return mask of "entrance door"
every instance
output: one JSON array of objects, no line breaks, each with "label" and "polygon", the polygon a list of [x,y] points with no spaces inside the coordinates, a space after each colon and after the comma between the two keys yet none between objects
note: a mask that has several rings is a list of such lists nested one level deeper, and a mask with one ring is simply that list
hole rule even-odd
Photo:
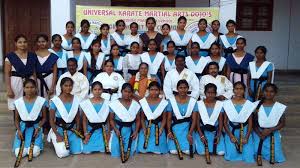
[{"label": "entrance door", "polygon": [[35,40],[36,36],[40,33],[44,33],[50,36],[50,0],[4,0],[3,9],[3,30],[4,28],[3,35],[4,39],[3,40],[3,50],[4,48],[3,54],[5,55],[9,52],[15,50],[14,41],[15,36],[19,34],[23,34],[28,37],[29,51],[33,51],[35,47]]}]

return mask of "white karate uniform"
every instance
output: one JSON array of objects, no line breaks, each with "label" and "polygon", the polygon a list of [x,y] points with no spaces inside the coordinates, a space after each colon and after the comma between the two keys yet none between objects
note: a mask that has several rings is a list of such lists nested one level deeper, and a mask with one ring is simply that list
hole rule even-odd
[{"label": "white karate uniform", "polygon": [[123,60],[123,74],[125,81],[129,81],[130,77],[131,79],[131,75],[132,74],[128,73],[129,68],[131,70],[138,70],[139,68],[140,63],[141,65],[141,59],[140,54],[132,55],[134,54],[126,54],[126,55]]},{"label": "white karate uniform", "polygon": [[226,77],[222,75],[217,75],[216,77],[212,77],[214,76],[208,74],[201,77],[200,82],[200,95],[201,99],[205,98],[205,92],[204,94],[205,85],[209,84],[207,83],[212,83],[216,85],[217,87],[217,96],[223,95],[227,99],[231,99],[231,98],[233,95],[233,85]]},{"label": "white karate uniform", "polygon": [[105,99],[106,100],[115,100],[121,97],[121,90],[122,86],[125,82],[125,81],[121,75],[115,72],[112,72],[111,75],[109,75],[105,72],[103,72],[99,74],[94,78],[93,82],[98,81],[102,83],[103,87],[103,89],[118,89],[118,93],[114,93],[111,95],[108,93],[102,93],[101,97]]},{"label": "white karate uniform", "polygon": [[73,89],[71,93],[72,94],[76,96],[81,100],[87,98],[89,90],[89,82],[85,75],[79,72],[76,72],[73,76],[69,73],[71,72],[67,72],[63,74],[62,74],[58,80],[56,87],[56,94],[58,97],[61,93],[61,89],[60,84],[61,80],[65,77],[70,77],[73,81],[74,82]]},{"label": "white karate uniform", "polygon": [[177,91],[177,84],[179,80],[183,79],[187,80],[187,81],[189,85],[189,91],[191,91],[191,92],[190,96],[196,99],[198,99],[199,95],[199,81],[196,75],[190,70],[185,68],[179,75],[178,71],[175,69],[173,69],[168,72],[167,73],[165,77],[163,88],[166,98],[167,99],[174,97],[173,92],[173,91]]}]

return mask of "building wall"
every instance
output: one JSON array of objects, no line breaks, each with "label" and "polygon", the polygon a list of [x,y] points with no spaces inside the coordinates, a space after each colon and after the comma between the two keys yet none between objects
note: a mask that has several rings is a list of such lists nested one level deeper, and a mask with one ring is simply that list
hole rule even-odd
[{"label": "building wall", "polygon": [[[300,24],[299,20],[300,12],[300,1],[296,0],[274,0],[273,21],[273,31],[239,31],[240,34],[247,38],[248,43],[247,48],[247,52],[253,53],[254,49],[259,45],[265,45],[268,49],[267,59],[268,59],[276,64],[276,69],[300,69],[298,65],[300,58],[297,54],[297,51],[300,47]],[[54,0],[51,0],[51,33],[57,33],[64,34],[65,30],[65,23],[70,20],[75,21],[75,8],[76,4],[80,4],[85,5],[89,4],[96,5],[110,5],[110,0],[96,1],[98,0],[90,0],[87,2],[84,0],[73,0],[75,1],[63,0],[58,1]],[[236,19],[236,4],[237,0],[205,0],[201,1],[189,0],[176,0],[177,7],[187,7],[188,4],[194,4],[191,6],[206,7],[208,2],[210,6],[220,7],[220,12],[221,32],[227,33],[226,32],[225,24],[228,19]],[[2,65],[2,53],[0,53],[0,65]],[[2,41],[0,40],[0,48],[2,51]],[[0,34],[0,39],[2,39],[2,34]],[[1,18],[1,11],[0,16]],[[1,32],[1,25],[0,30]]]},{"label": "building wall", "polygon": [[288,63],[287,69],[300,69],[299,62],[300,64],[300,57],[298,53],[299,53],[300,45],[300,24],[299,20],[300,12],[300,1],[298,0],[292,0],[290,4],[291,8],[291,10],[290,15],[291,13],[290,22],[290,31],[289,38],[290,36],[289,43],[289,51],[287,63]]},{"label": "building wall", "polygon": [[288,69],[289,38],[290,20],[290,16],[291,0],[274,0],[273,18],[273,22],[272,31],[239,31],[239,33],[247,39],[247,51],[253,53],[256,47],[260,45],[264,45],[267,47],[268,51],[267,55],[267,59],[275,63],[276,69]]}]

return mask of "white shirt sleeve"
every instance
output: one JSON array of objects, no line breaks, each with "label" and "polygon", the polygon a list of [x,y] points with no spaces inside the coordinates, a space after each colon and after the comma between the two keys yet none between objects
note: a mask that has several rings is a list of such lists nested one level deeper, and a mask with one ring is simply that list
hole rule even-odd
[{"label": "white shirt sleeve", "polygon": [[194,74],[190,74],[192,75],[192,79],[190,84],[192,89],[192,92],[190,96],[196,99],[197,100],[200,94],[199,83],[200,83],[199,80],[195,74],[193,73]]},{"label": "white shirt sleeve", "polygon": [[118,96],[121,97],[122,97],[122,95],[121,91],[122,87],[125,82],[125,81],[122,76],[118,74],[118,82],[119,86],[118,91]]},{"label": "white shirt sleeve", "polygon": [[80,80],[80,93],[79,98],[82,100],[86,98],[87,98],[89,90],[89,82],[87,78],[82,73],[82,76]]},{"label": "white shirt sleeve", "polygon": [[129,57],[130,56],[126,55],[123,60],[123,73],[124,79],[125,81],[129,81],[128,67],[129,61]]},{"label": "white shirt sleeve", "polygon": [[206,76],[202,76],[199,83],[199,88],[200,98],[203,99],[205,98],[205,92],[204,94],[206,80]]},{"label": "white shirt sleeve", "polygon": [[222,95],[228,99],[231,99],[233,95],[233,85],[225,76],[225,84],[224,89],[225,93]]},{"label": "white shirt sleeve", "polygon": [[172,76],[171,72],[167,72],[167,73],[164,80],[163,89],[164,93],[166,97],[166,99],[169,99],[175,96],[173,94],[172,83],[172,79],[171,75]]}]

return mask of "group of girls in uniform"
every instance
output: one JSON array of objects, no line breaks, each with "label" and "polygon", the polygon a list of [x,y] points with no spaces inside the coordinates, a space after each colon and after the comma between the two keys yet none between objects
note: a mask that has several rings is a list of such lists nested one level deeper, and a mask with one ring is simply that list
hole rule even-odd
[{"label": "group of girls in uniform", "polygon": [[[17,130],[13,146],[13,151],[17,158],[15,165],[19,167],[22,157],[28,156],[29,161],[38,156],[43,149],[43,131],[48,130],[47,140],[52,143],[57,156],[61,158],[76,154],[88,154],[96,152],[111,154],[112,157],[120,157],[123,164],[136,153],[175,154],[182,160],[185,153],[191,157],[195,154],[204,155],[207,163],[211,164],[210,155],[224,155],[225,160],[232,161],[256,162],[262,166],[262,160],[269,160],[272,164],[286,161],[281,146],[281,138],[280,131],[285,125],[285,113],[286,106],[274,100],[279,88],[273,83],[274,73],[274,65],[266,59],[267,48],[260,46],[255,49],[255,57],[245,51],[246,39],[235,32],[236,23],[230,19],[226,24],[228,30],[226,34],[219,33],[220,22],[216,20],[212,22],[212,32],[207,32],[207,19],[200,19],[198,25],[199,31],[193,34],[185,29],[188,20],[182,15],[178,20],[177,29],[171,31],[170,25],[165,24],[161,27],[162,34],[154,30],[157,21],[152,17],[146,18],[146,26],[148,30],[142,34],[138,34],[138,24],[134,22],[130,24],[131,35],[122,34],[126,26],[124,20],[117,20],[116,25],[116,32],[109,34],[109,24],[101,24],[99,36],[89,32],[90,22],[82,19],[80,32],[74,35],[74,23],[70,21],[66,23],[66,34],[62,35],[54,34],[51,39],[52,47],[48,49],[49,43],[48,35],[39,34],[36,39],[37,50],[33,53],[28,51],[27,38],[23,35],[16,36],[15,41],[16,50],[8,54],[5,60],[5,76],[8,99],[8,109],[13,111],[15,124]],[[179,74],[179,81],[172,81],[176,91],[173,96],[166,97],[164,93],[165,84],[164,77],[173,70],[183,71],[187,68],[195,77],[196,83],[207,73],[207,65],[211,62],[217,62],[219,66],[219,74],[225,75],[233,84],[234,97],[223,100],[219,100],[217,96],[217,85],[209,83],[203,88],[205,96],[202,100],[197,92],[190,96],[190,87],[196,87],[191,83],[187,74]],[[67,63],[68,59],[77,59],[77,72],[83,74],[90,83],[89,95],[79,97],[72,92],[76,80],[69,77],[60,78],[68,70]],[[58,78],[59,82],[60,94],[55,89]],[[179,57],[184,61],[181,63],[176,62]]]}]

